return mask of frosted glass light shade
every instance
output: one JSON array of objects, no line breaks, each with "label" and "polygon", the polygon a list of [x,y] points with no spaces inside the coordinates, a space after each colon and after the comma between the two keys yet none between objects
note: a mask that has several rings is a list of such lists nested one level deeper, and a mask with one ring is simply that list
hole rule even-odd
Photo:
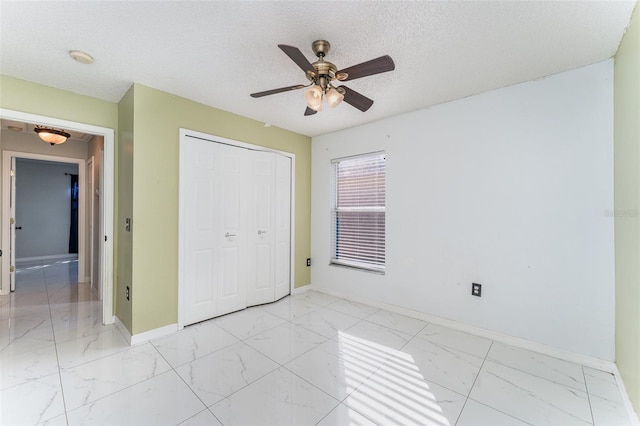
[{"label": "frosted glass light shade", "polygon": [[334,88],[332,87],[326,94],[327,101],[330,107],[333,108],[340,104],[344,98],[344,95],[339,92]]},{"label": "frosted glass light shade", "polygon": [[41,140],[52,145],[60,144],[65,142],[70,136],[70,134],[62,130],[37,126],[34,130],[38,135]]},{"label": "frosted glass light shade", "polygon": [[304,96],[309,108],[313,109],[317,111],[322,111],[322,97],[323,95],[321,87],[316,85],[311,88],[305,92]]}]

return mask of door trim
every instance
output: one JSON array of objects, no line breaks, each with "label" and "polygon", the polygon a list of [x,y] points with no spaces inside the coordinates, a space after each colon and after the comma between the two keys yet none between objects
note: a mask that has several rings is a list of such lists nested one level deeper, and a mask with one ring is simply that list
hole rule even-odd
[{"label": "door trim", "polygon": [[[113,304],[113,260],[114,196],[115,158],[115,133],[114,129],[38,115],[0,108],[0,118],[72,130],[95,135],[102,136],[104,141],[104,164],[102,168],[104,179],[102,183],[102,209],[101,213],[104,223],[104,235],[99,237],[107,240],[103,242],[102,271],[102,292],[103,324],[110,324],[114,323]],[[7,294],[9,290],[9,267],[8,256],[2,256],[2,265],[0,278],[0,294]],[[2,228],[3,232],[7,227],[8,219],[4,211],[8,208],[8,204],[5,200],[5,183],[9,179],[2,179],[3,191],[3,207]],[[8,253],[9,248],[5,230],[2,238],[2,249],[4,253]],[[3,170],[3,174],[7,171]]]},{"label": "door trim", "polygon": [[185,296],[185,279],[184,275],[186,262],[184,257],[186,224],[184,223],[185,213],[185,201],[184,196],[186,193],[185,181],[181,177],[181,170],[188,166],[184,162],[186,157],[185,153],[187,137],[190,137],[206,141],[228,145],[258,151],[273,152],[287,157],[291,159],[291,181],[290,204],[290,219],[291,223],[290,242],[290,294],[294,292],[295,263],[293,258],[295,250],[295,154],[288,152],[226,138],[219,136],[200,132],[184,128],[180,128],[179,149],[179,223],[178,268],[178,330],[184,329],[185,320],[185,310],[184,306]]},{"label": "door trim", "polygon": [[[86,188],[86,160],[67,157],[63,157],[15,151],[10,151],[2,150],[2,169],[5,177],[7,177],[7,171],[11,170],[12,159],[27,159],[72,164],[78,165],[78,184],[79,188],[78,201],[78,279],[84,281],[85,276],[86,248],[86,244],[85,240],[86,236],[87,210],[85,204],[85,196],[84,192]],[[2,202],[4,207],[2,216],[3,226],[3,231],[6,231],[9,225],[8,219],[11,215],[9,196],[9,192],[10,179],[3,179],[3,193]],[[6,253],[11,253],[10,240],[5,244],[7,248]],[[10,260],[3,257],[3,263]],[[3,232],[3,240],[5,235],[9,232]],[[13,252],[10,257],[13,259]]]},{"label": "door trim", "polygon": [[[89,234],[89,246],[87,252],[89,257],[87,262],[84,263],[88,265],[88,271],[85,271],[85,274],[88,279],[84,280],[89,282],[92,292],[96,283],[94,281],[94,244],[96,236],[94,230],[94,219],[95,205],[94,201],[95,193],[95,181],[94,158],[92,154],[86,162],[86,191],[87,197],[86,204],[87,208],[86,221],[86,228]],[[99,290],[95,287],[96,295],[99,299]],[[85,242],[87,239],[85,236]]]}]

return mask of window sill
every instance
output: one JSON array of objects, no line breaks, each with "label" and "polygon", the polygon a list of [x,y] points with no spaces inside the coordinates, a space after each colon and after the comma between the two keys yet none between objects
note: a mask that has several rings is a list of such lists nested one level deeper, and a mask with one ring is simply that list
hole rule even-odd
[{"label": "window sill", "polygon": [[385,269],[377,269],[369,268],[353,264],[346,263],[340,262],[332,261],[328,264],[331,266],[342,268],[361,271],[363,272],[372,273],[378,275],[385,275]]}]

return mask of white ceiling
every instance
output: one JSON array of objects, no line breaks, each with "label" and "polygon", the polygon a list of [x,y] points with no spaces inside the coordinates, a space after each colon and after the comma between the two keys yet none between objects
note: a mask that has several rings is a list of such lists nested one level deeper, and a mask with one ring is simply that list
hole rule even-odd
[{"label": "white ceiling", "polygon": [[[465,2],[425,1],[114,1],[0,1],[0,73],[117,103],[133,82],[142,84],[309,136],[318,135],[602,61],[614,56],[636,1],[473,1]],[[388,53],[397,65],[395,71],[344,83],[376,101],[365,114],[345,103],[309,117],[302,116],[305,108],[302,90],[253,99],[249,93],[307,82],[302,71],[277,47],[277,43],[297,46],[312,63],[311,43],[317,39],[327,39],[333,46],[326,59],[341,69]],[[82,65],[70,59],[66,52],[75,49],[86,51],[96,59],[93,65]]]}]

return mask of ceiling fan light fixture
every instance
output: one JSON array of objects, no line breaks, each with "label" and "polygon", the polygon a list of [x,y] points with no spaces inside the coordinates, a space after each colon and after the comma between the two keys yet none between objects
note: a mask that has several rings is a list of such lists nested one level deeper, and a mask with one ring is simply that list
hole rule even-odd
[{"label": "ceiling fan light fixture", "polygon": [[327,101],[330,107],[334,108],[340,104],[344,98],[344,95],[338,91],[338,90],[333,87],[331,87],[331,89],[327,91],[326,95]]},{"label": "ceiling fan light fixture", "polygon": [[63,130],[45,127],[43,126],[36,126],[34,130],[43,141],[52,145],[63,144],[71,135],[67,132]]},{"label": "ceiling fan light fixture", "polygon": [[321,86],[315,85],[307,90],[304,95],[306,101],[309,107],[310,108],[316,111],[322,111],[322,104],[323,92]]},{"label": "ceiling fan light fixture", "polygon": [[322,110],[322,100],[320,100],[320,101],[313,105],[309,105],[310,108],[318,112],[321,112]]},{"label": "ceiling fan light fixture", "polygon": [[310,85],[299,84],[249,94],[253,98],[258,98],[305,88],[304,96],[307,106],[304,112],[304,116],[311,116],[322,110],[323,97],[326,97],[328,103],[331,108],[335,108],[343,101],[362,112],[368,111],[373,104],[373,100],[344,85],[335,88],[332,83],[336,81],[348,81],[395,70],[395,64],[390,56],[386,55],[342,69],[324,59],[330,48],[330,44],[325,40],[315,40],[312,45],[312,49],[318,60],[311,63],[297,47],[281,44],[277,45],[303,72]]}]

